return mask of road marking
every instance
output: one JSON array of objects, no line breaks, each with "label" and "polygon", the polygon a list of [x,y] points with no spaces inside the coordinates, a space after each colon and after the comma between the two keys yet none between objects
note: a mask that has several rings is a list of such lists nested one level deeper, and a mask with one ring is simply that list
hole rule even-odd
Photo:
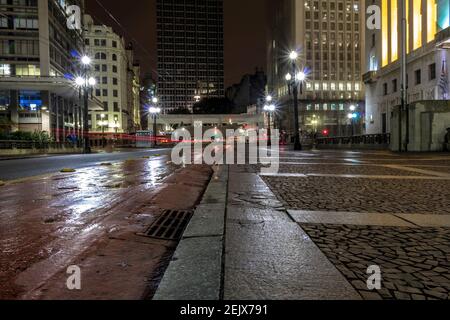
[{"label": "road marking", "polygon": [[437,215],[415,213],[411,214],[397,213],[369,213],[347,212],[322,211],[288,210],[288,213],[296,223],[313,224],[349,225],[366,226],[413,227],[450,227],[450,215]]},{"label": "road marking", "polygon": [[411,172],[424,174],[427,175],[435,176],[439,177],[450,178],[450,174],[435,171],[419,169],[415,168],[402,166],[396,165],[384,165],[385,167],[395,169]]},{"label": "road marking", "polygon": [[450,180],[450,175],[445,177],[437,176],[400,176],[378,175],[361,175],[341,174],[343,175],[337,174],[308,174],[286,173],[282,173],[274,174],[269,173],[265,174],[260,174],[260,176],[267,177],[273,177],[294,178],[298,178],[321,177],[339,178],[358,179],[372,179],[395,180]]},{"label": "road marking", "polygon": [[288,212],[295,222],[300,223],[344,225],[379,226],[411,227],[414,227],[414,225],[392,214],[372,213],[339,212],[325,211],[326,212],[288,210]]}]

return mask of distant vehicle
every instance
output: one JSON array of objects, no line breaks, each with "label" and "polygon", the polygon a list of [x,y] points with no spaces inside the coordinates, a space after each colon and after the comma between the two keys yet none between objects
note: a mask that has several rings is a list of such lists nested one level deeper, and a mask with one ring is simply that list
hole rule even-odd
[{"label": "distant vehicle", "polygon": [[[153,147],[154,136],[153,135],[153,131],[149,130],[144,130],[142,131],[137,131],[136,134],[136,147],[139,148],[149,148]],[[162,145],[169,144],[172,140],[166,136],[158,136],[156,137],[157,141],[157,145]]]}]

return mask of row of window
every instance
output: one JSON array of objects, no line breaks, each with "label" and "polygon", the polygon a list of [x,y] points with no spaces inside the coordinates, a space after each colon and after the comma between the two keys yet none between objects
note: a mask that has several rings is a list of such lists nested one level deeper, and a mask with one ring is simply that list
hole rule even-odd
[{"label": "row of window", "polygon": [[0,40],[0,54],[6,54],[4,55],[10,54],[26,56],[39,56],[39,42],[36,40]]},{"label": "row of window", "polygon": [[[108,65],[106,64],[98,65],[100,64],[95,64],[94,67],[95,72],[108,72]],[[112,71],[113,73],[117,73],[118,71],[118,67],[115,65],[112,66]]]},{"label": "row of window", "polygon": [[355,106],[357,105],[349,104],[347,105],[343,103],[335,103],[327,104],[329,103],[325,103],[323,104],[309,104],[306,106],[306,110],[309,111],[356,111],[351,108],[351,106]]},{"label": "row of window", "polygon": [[359,17],[360,17],[358,12],[350,13],[346,13],[344,19],[344,13],[342,12],[337,13],[331,9],[329,13],[327,10],[322,10],[322,12],[320,16],[318,11],[313,12],[309,11],[305,11],[305,19],[308,20],[321,21],[319,20],[326,21],[332,21],[336,20],[339,22],[351,21],[353,17],[354,21],[359,21]]},{"label": "row of window", "polygon": [[[109,96],[109,92],[108,89],[96,89],[95,92],[95,96],[100,97],[107,97]],[[112,96],[116,98],[118,98],[119,97],[119,93],[117,89],[114,89],[113,92]]]},{"label": "row of window", "polygon": [[[94,58],[97,60],[105,60],[109,59],[107,57],[108,55],[106,53],[102,52],[96,52]],[[113,61],[117,61],[118,60],[117,55],[118,54],[112,54],[111,56],[111,60]]]},{"label": "row of window", "polygon": [[[428,65],[428,81],[431,81],[436,80],[436,65],[435,63]],[[418,69],[414,71],[414,85],[416,86],[422,84],[422,69]],[[393,79],[391,83],[391,93],[394,93],[398,92],[399,88],[398,81],[397,79]],[[383,95],[388,95],[389,93],[389,87],[387,82],[383,84]],[[409,84],[409,76],[407,73],[407,80],[406,78],[407,86],[408,88]]]},{"label": "row of window", "polygon": [[4,29],[25,30],[37,30],[39,29],[39,25],[38,20],[36,17],[24,17],[4,16],[0,16],[0,29]]},{"label": "row of window", "polygon": [[[97,83],[100,84],[107,85],[109,83],[108,78],[109,77],[102,76],[104,77],[97,76],[96,79]],[[114,85],[118,85],[118,79],[114,77],[113,79],[112,77],[112,84]]]},{"label": "row of window", "polygon": [[346,82],[348,83],[340,82],[339,83],[333,82],[308,82],[306,85],[306,90],[309,91],[322,91],[320,90],[327,91],[361,91],[362,87],[360,83],[356,83]]},{"label": "row of window", "polygon": [[[113,112],[120,112],[119,102],[115,101],[112,103],[112,108]],[[103,101],[102,103],[103,107],[103,111],[109,111],[110,105],[108,101]],[[98,118],[97,120],[99,120]]]},{"label": "row of window", "polygon": [[[108,43],[106,39],[94,39],[93,44],[94,46],[101,47],[107,47],[107,43]],[[117,48],[118,45],[117,41],[113,40],[111,40],[111,45],[113,48]],[[88,46],[92,45],[91,44],[91,39],[85,39],[85,44]]]},{"label": "row of window", "polygon": [[19,76],[40,76],[40,67],[35,65],[16,65],[4,64],[0,64],[0,76],[10,76],[14,75]]},{"label": "row of window", "polygon": [[0,5],[18,6],[22,6],[37,7],[37,1],[39,0],[0,0]]},{"label": "row of window", "polygon": [[[305,9],[308,10],[318,11],[320,9],[324,11],[330,9],[328,10],[333,11],[337,9],[339,11],[344,11],[344,7],[346,12],[359,12],[360,7],[359,5],[359,1],[355,0],[352,6],[351,1],[347,1],[346,5],[342,0],[337,3],[337,7],[335,1],[317,1],[305,0]],[[318,6],[320,2],[321,6]]]}]

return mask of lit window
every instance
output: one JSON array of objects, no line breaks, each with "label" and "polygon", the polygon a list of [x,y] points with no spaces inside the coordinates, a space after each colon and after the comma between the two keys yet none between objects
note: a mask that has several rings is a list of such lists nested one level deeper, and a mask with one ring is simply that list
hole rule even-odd
[{"label": "lit window", "polygon": [[32,111],[35,111],[42,106],[41,92],[39,91],[32,91],[24,90],[19,92],[19,106],[24,109]]},{"label": "lit window", "polygon": [[11,69],[9,64],[0,64],[0,76],[9,76],[11,73]]}]

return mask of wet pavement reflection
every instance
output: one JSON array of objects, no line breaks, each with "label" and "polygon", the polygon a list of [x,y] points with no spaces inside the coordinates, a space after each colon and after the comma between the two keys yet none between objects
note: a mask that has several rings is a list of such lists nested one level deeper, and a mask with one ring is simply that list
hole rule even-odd
[{"label": "wet pavement reflection", "polygon": [[64,253],[68,246],[72,245],[69,240],[104,231],[105,225],[99,223],[113,213],[112,209],[137,194],[148,192],[154,192],[161,185],[163,180],[175,171],[178,167],[170,163],[167,156],[131,159],[122,162],[110,163],[98,163],[95,167],[84,168],[72,173],[60,173],[44,177],[32,178],[25,181],[8,183],[0,188],[0,245],[2,253],[0,257],[0,298],[15,298],[20,290],[14,284],[12,279],[35,263],[58,253]]}]

